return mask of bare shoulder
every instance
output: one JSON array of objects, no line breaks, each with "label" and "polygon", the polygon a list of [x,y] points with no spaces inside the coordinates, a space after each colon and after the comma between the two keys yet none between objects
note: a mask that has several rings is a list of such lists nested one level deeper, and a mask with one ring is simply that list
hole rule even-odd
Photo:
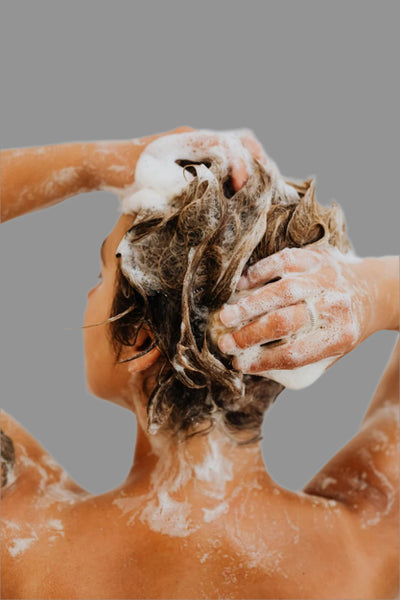
[{"label": "bare shoulder", "polygon": [[399,489],[399,456],[398,452],[399,436],[399,388],[398,384],[399,370],[399,347],[398,342],[358,433],[336,454],[308,484],[304,489],[305,492],[335,499],[348,506],[359,520],[363,530],[373,527],[382,534],[384,530],[395,532],[398,519]]},{"label": "bare shoulder", "polygon": [[[350,515],[350,521],[355,540],[358,545],[368,550],[367,562],[370,564],[370,568],[387,588],[389,594],[399,589],[399,455],[398,451],[399,439],[398,343],[359,431],[313,478],[302,490],[307,494],[334,500],[342,505]],[[395,597],[389,595],[380,597]]]},{"label": "bare shoulder", "polygon": [[50,564],[51,557],[56,555],[65,535],[64,531],[68,526],[68,516],[75,505],[88,494],[72,480],[68,474],[35,438],[16,420],[16,419],[2,410],[0,417],[1,433],[1,597],[14,598],[25,598],[27,582],[34,587],[41,578],[38,557]]},{"label": "bare shoulder", "polygon": [[14,503],[22,494],[26,501],[31,497],[35,497],[39,495],[48,495],[54,489],[56,481],[67,491],[78,493],[85,491],[72,480],[66,472],[34,437],[14,418],[1,409],[0,421],[1,429],[1,487],[2,507],[6,508],[5,500],[11,493]]}]

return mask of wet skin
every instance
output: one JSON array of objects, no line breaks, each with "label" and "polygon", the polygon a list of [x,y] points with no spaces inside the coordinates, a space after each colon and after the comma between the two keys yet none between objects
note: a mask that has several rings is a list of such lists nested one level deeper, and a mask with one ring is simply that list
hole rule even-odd
[{"label": "wet skin", "polygon": [[[386,414],[374,411],[373,425],[364,429],[298,494],[278,487],[266,471],[259,443],[247,448],[237,448],[217,430],[205,438],[194,438],[179,450],[174,442],[147,435],[145,409],[148,395],[143,384],[144,375],[157,371],[158,349],[134,363],[115,366],[104,326],[85,329],[86,368],[88,383],[96,394],[133,410],[139,423],[134,463],[126,480],[119,488],[95,497],[75,484],[28,433],[10,417],[3,413],[2,427],[15,445],[15,481],[3,490],[2,512],[3,522],[2,563],[4,592],[8,598],[150,598],[159,597],[182,598],[350,598],[395,597],[397,587],[396,554],[398,495],[396,491],[396,429],[394,423],[397,363],[395,357],[381,383]],[[113,294],[117,260],[115,252],[122,235],[132,223],[132,217],[122,216],[107,239],[103,251],[102,281],[89,294],[85,324],[106,319]]]},{"label": "wet skin", "polygon": [[[85,347],[87,382],[94,394],[134,411],[139,425],[133,466],[125,481],[117,488],[97,497],[78,486],[27,431],[11,417],[2,412],[1,427],[12,442],[16,459],[2,490],[2,539],[1,544],[2,596],[6,598],[380,598],[395,598],[398,592],[398,344],[357,435],[299,492],[287,491],[275,483],[266,470],[260,444],[238,448],[217,429],[206,437],[194,438],[181,447],[164,438],[146,434],[145,408],[152,382],[158,369],[160,354],[157,348],[137,361],[116,366],[105,326],[85,329]],[[118,243],[133,221],[131,216],[121,216],[104,246],[101,282],[89,294],[85,323],[89,324],[107,319],[114,291]],[[391,287],[389,274],[382,281],[382,297],[376,296],[377,329],[398,328],[398,320],[388,312],[386,303]],[[236,343],[258,343],[248,332],[237,334]],[[372,268],[374,277],[392,267],[383,261]],[[137,341],[138,348],[146,341],[146,331]]]}]

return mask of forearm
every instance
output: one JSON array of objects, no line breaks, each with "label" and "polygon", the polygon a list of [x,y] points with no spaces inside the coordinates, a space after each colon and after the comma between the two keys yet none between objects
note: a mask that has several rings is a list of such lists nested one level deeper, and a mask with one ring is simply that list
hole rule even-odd
[{"label": "forearm", "polygon": [[371,270],[370,279],[371,294],[374,298],[374,303],[370,323],[371,333],[382,330],[388,330],[399,331],[399,256],[386,256],[381,258],[372,258],[366,259],[368,266]]},{"label": "forearm", "polygon": [[395,410],[398,414],[399,406],[399,342],[398,340],[396,346],[392,354],[386,369],[380,381],[377,389],[364,417],[362,424],[362,428],[369,426],[373,426],[375,417],[379,416],[381,409],[388,409]]},{"label": "forearm", "polygon": [[[376,309],[371,320],[373,331],[377,331],[382,329],[399,330],[399,258],[394,256],[391,256],[380,259],[368,259],[375,260],[376,278],[377,282],[376,289]],[[363,423],[363,427],[367,426],[367,421],[370,422],[370,418],[377,416],[382,408],[393,406],[398,407],[399,403],[399,343],[398,340],[390,360],[364,418]]]},{"label": "forearm", "polygon": [[3,222],[24,214],[48,207],[76,194],[111,187],[124,187],[133,182],[136,163],[142,149],[140,144],[130,141],[75,143],[1,151],[1,221]]}]

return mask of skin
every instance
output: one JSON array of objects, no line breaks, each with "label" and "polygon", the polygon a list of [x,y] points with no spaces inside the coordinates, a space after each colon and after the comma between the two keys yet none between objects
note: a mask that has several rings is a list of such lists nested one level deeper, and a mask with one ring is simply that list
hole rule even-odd
[{"label": "skin", "polygon": [[[237,290],[253,290],[254,292],[234,303],[226,304],[220,313],[220,319],[225,326],[233,329],[219,338],[219,346],[222,351],[232,355],[238,350],[284,338],[288,341],[284,345],[264,348],[257,361],[244,370],[240,360],[234,359],[233,366],[245,372],[256,374],[268,369],[294,369],[328,357],[342,357],[382,327],[393,330],[398,329],[398,287],[396,283],[398,268],[398,257],[369,258],[348,263],[346,257],[328,248],[289,248],[262,260],[248,269],[238,282]],[[316,320],[316,325],[310,329],[311,321]],[[293,336],[304,329],[301,335]],[[310,299],[313,305],[310,311]]]},{"label": "skin", "polygon": [[[16,455],[15,481],[2,489],[2,597],[13,598],[395,598],[399,588],[398,573],[398,342],[358,433],[300,492],[285,491],[266,471],[260,443],[238,448],[218,427],[206,436],[197,436],[180,445],[163,434],[149,435],[146,429],[146,405],[163,357],[157,348],[133,362],[116,365],[105,324],[84,329],[87,386],[96,395],[135,412],[138,427],[134,461],[126,480],[115,490],[96,496],[79,487],[19,423],[2,412],[1,427],[13,441]],[[286,356],[281,345],[267,350],[252,369],[291,368],[302,364],[301,352],[302,336],[292,337],[309,319],[300,289],[316,297],[315,312],[327,335],[340,328],[339,340],[326,350],[318,338],[319,328],[306,340],[313,360],[323,357],[327,351],[338,359],[379,329],[398,329],[398,258],[365,259],[353,264],[342,263],[339,258],[320,250],[284,251],[255,265],[239,283],[242,290],[260,286],[262,311],[249,301],[241,304],[232,328],[234,343],[241,348],[291,334],[293,346]],[[73,181],[58,190],[63,196],[40,196],[39,192],[55,171],[68,167],[72,155],[78,165],[83,150],[80,144],[68,148],[66,164],[56,149],[44,149],[41,182],[34,181],[32,194],[21,197],[18,170],[9,155],[11,173],[2,190],[2,220],[32,211],[76,193],[85,182],[100,190],[107,167],[138,159],[144,145],[110,142],[111,154],[92,152],[93,162],[86,163],[80,185]],[[115,278],[118,268],[117,245],[136,217],[123,214],[107,238],[103,251],[101,282],[89,293],[84,325],[102,322],[108,317],[115,290]],[[143,331],[135,347],[126,349],[121,358],[134,355],[152,334]],[[346,302],[327,292],[338,289],[338,271]],[[227,352],[232,341],[222,335],[219,344]],[[247,177],[244,172],[234,181],[238,190]],[[223,310],[220,318],[229,328],[229,310]],[[214,453],[211,471],[205,469],[212,448]],[[126,147],[137,152],[127,160]],[[57,155],[57,166],[46,158]],[[350,331],[352,317],[358,326]],[[281,281],[266,283],[279,275]],[[242,325],[252,318],[255,325]]]}]

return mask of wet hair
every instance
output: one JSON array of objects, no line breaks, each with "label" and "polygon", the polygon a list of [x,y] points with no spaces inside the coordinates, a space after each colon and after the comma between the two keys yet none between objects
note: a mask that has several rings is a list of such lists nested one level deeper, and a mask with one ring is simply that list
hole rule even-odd
[{"label": "wet hair", "polygon": [[264,377],[239,373],[231,367],[231,358],[221,353],[210,335],[210,325],[213,316],[232,295],[242,271],[259,260],[286,248],[298,248],[310,245],[333,245],[344,253],[351,247],[346,236],[343,214],[339,206],[323,207],[316,202],[314,179],[299,183],[287,181],[293,193],[288,195],[282,177],[254,160],[253,173],[242,189],[235,193],[228,173],[219,162],[207,163],[213,176],[207,180],[199,176],[200,166],[187,162],[182,166],[195,176],[182,194],[172,202],[172,214],[143,214],[124,237],[129,248],[128,264],[119,267],[111,317],[126,313],[110,323],[111,339],[118,362],[124,346],[133,346],[142,327],[151,332],[152,345],[139,349],[141,356],[157,345],[162,353],[157,381],[147,404],[148,431],[152,433],[162,429],[181,439],[209,432],[218,420],[238,445],[260,441],[264,413],[283,389],[282,385]]},{"label": "wet hair", "polygon": [[6,486],[14,468],[15,462],[15,451],[13,442],[11,438],[2,430],[0,430],[1,446],[1,488]]}]

